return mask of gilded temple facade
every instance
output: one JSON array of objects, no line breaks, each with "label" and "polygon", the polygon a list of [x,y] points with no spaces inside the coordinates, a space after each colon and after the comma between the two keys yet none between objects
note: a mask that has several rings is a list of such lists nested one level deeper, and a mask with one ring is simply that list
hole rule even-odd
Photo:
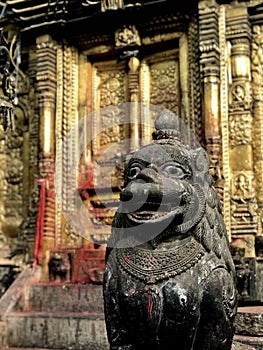
[{"label": "gilded temple facade", "polygon": [[[242,268],[250,277],[241,291],[247,300],[263,302],[263,252],[263,53],[263,2],[258,0],[242,1],[217,1],[213,0],[187,1],[183,5],[173,1],[94,1],[84,0],[44,2],[39,0],[35,5],[30,1],[6,0],[1,17],[3,27],[2,40],[12,43],[13,37],[21,43],[21,61],[18,69],[17,94],[18,102],[14,107],[16,131],[1,132],[0,155],[1,170],[0,231],[0,249],[16,251],[28,262],[42,266],[41,281],[100,282],[99,271],[103,270],[104,247],[110,232],[110,224],[118,203],[119,189],[123,182],[117,154],[112,153],[110,166],[106,161],[96,175],[96,163],[109,148],[129,138],[129,152],[151,140],[153,117],[139,106],[155,105],[164,107],[179,115],[206,149],[211,161],[211,169],[222,204],[224,217],[230,242],[242,251]],[[91,219],[83,235],[71,226],[68,218],[74,205],[74,195],[64,188],[76,188]],[[120,105],[131,102],[131,108],[125,121]],[[88,115],[90,119],[81,130],[77,127]],[[105,179],[109,168],[112,172],[110,185]],[[95,186],[102,191],[103,205],[95,190]],[[65,273],[57,273],[55,261]],[[13,51],[10,56],[16,57],[18,51]],[[110,113],[96,112],[105,110]],[[78,164],[76,171],[71,170]]]}]

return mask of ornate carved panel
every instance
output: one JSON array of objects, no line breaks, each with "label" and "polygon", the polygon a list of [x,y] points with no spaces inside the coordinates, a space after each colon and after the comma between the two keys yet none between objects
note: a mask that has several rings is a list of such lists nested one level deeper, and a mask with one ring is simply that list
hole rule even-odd
[{"label": "ornate carved panel", "polygon": [[252,115],[249,113],[244,113],[240,114],[231,114],[229,118],[229,134],[230,144],[232,148],[239,145],[251,144],[252,140]]},{"label": "ornate carved panel", "polygon": [[180,103],[179,74],[179,70],[178,51],[177,50],[174,52],[166,52],[158,54],[147,59],[149,65],[150,75],[150,103],[154,105],[159,105],[168,109],[175,113],[176,115],[180,115]]},{"label": "ornate carved panel", "polygon": [[[125,128],[122,124],[125,120],[122,111],[118,109],[117,105],[127,101],[128,88],[127,83],[127,75],[124,69],[125,65],[116,65],[115,61],[111,62],[106,62],[94,64],[93,69],[93,85],[92,89],[93,93],[93,110],[99,110],[92,122],[92,130],[94,138],[92,136],[92,154],[97,157],[105,148],[111,144],[125,139],[128,135],[125,134]],[[108,109],[103,108],[111,105],[115,105],[115,107]]]},{"label": "ornate carved panel", "polygon": [[[153,55],[147,56],[142,60],[140,71],[140,100],[144,103],[163,107],[168,109],[179,115],[181,111],[180,107],[181,101],[180,77],[179,50],[175,48],[175,50],[160,52]],[[147,107],[141,111],[141,142],[145,144],[151,142],[151,134],[153,130],[153,123],[156,116],[153,112],[152,116]]]}]

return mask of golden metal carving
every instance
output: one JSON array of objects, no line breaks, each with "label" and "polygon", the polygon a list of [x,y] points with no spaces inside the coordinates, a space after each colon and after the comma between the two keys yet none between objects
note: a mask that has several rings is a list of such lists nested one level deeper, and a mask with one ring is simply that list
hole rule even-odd
[{"label": "golden metal carving", "polygon": [[[252,141],[253,134],[252,130],[253,126],[252,109],[251,78],[250,45],[249,41],[250,35],[250,27],[248,19],[247,10],[237,6],[236,11],[229,9],[227,13],[227,22],[228,26],[227,33],[227,38],[229,39],[230,55],[229,74],[230,72],[229,99],[229,143],[230,141],[229,157],[232,181],[231,182],[231,227],[232,235],[243,235],[251,234],[251,239],[246,240],[250,243],[254,239],[253,235],[257,234],[258,216],[258,206],[255,196],[254,185]],[[248,248],[247,252],[248,256],[255,256],[255,250],[253,244],[247,244]]]},{"label": "golden metal carving", "polygon": [[229,136],[231,147],[236,147],[234,146],[245,144],[251,144],[252,140],[252,116],[250,112],[242,114],[231,114],[229,120]]},{"label": "golden metal carving", "polygon": [[[147,101],[153,105],[158,105],[169,109],[178,114],[180,113],[179,106],[180,75],[179,70],[179,49],[160,52],[153,55],[147,56],[143,59],[141,68],[140,77],[141,75],[140,83],[141,95],[143,92],[143,97],[142,101],[147,103]],[[155,115],[149,115],[147,108],[142,112],[142,121],[145,121],[146,125],[144,131],[145,136],[149,138],[152,131],[153,131],[152,127]],[[187,60],[184,64],[187,70]]]},{"label": "golden metal carving", "polygon": [[42,248],[43,256],[43,263],[42,278],[46,280],[48,273],[48,258],[49,250],[54,246],[55,240],[55,203],[54,180],[54,131],[55,104],[56,92],[56,45],[50,36],[46,35],[37,38],[36,53],[36,75],[39,107],[40,123],[40,128],[39,135],[40,143],[39,166],[40,176],[47,179],[47,195],[45,199],[45,212],[43,234],[43,244]]},{"label": "golden metal carving", "polygon": [[116,66],[116,62],[102,62],[93,67],[93,80],[92,78],[93,85],[92,87],[93,109],[99,111],[96,113],[97,119],[93,118],[92,125],[92,153],[98,156],[104,148],[114,142],[118,142],[126,137],[125,128],[121,125],[124,122],[122,113],[117,106],[112,108],[107,111],[102,108],[112,105],[117,105],[125,101],[128,92],[127,79],[127,75],[124,69],[125,67],[123,63]]},{"label": "golden metal carving", "polygon": [[[61,87],[57,87],[59,91],[60,101],[59,120],[61,133],[56,136],[63,139],[58,140],[62,147],[60,158],[60,163],[55,165],[57,169],[61,164],[61,168],[57,170],[62,174],[62,189],[63,193],[61,205],[64,213],[70,213],[74,211],[75,207],[75,192],[74,194],[77,182],[77,176],[78,152],[77,148],[78,140],[78,130],[77,126],[78,120],[78,77],[79,73],[78,68],[78,53],[76,49],[66,44],[63,44],[62,51],[58,51],[60,62],[57,68],[57,73],[62,83]],[[67,224],[62,227],[61,225],[60,239],[57,243],[58,246],[70,246],[71,248],[82,245],[82,238]]]},{"label": "golden metal carving", "polygon": [[16,118],[16,129],[12,132],[8,131],[2,138],[2,147],[0,152],[3,151],[4,160],[5,178],[3,189],[1,195],[1,199],[3,203],[4,217],[0,218],[0,220],[3,219],[2,228],[7,241],[14,250],[18,243],[19,235],[19,227],[26,218],[28,214],[29,207],[28,198],[29,194],[30,178],[29,158],[28,119],[31,111],[30,106],[30,100],[25,93],[29,91],[28,77],[24,73],[20,72],[18,83],[18,92],[20,95],[23,91],[23,97],[21,97],[14,111]]},{"label": "golden metal carving", "polygon": [[233,172],[232,175],[232,191],[231,189],[233,199],[236,200],[246,203],[246,200],[249,200],[254,197],[253,184],[253,174],[252,172],[248,172],[242,171],[244,172]]},{"label": "golden metal carving", "polygon": [[[30,83],[27,88],[25,82],[23,89],[29,93],[19,108],[23,110],[30,105],[25,112],[30,127],[15,137],[8,136],[9,149],[6,144],[6,138],[0,135],[0,163],[2,167],[10,166],[5,174],[0,171],[1,192],[4,204],[0,203],[0,223],[17,213],[19,218],[29,217],[28,223],[20,228],[33,239],[38,193],[35,180],[36,176],[48,177],[48,195],[46,202],[44,250],[68,246],[73,249],[88,245],[83,239],[75,234],[62,216],[62,212],[72,210],[74,202],[70,193],[64,195],[62,205],[54,202],[53,178],[55,161],[59,192],[66,184],[75,188],[77,173],[69,179],[68,174],[71,170],[71,161],[80,158],[83,171],[93,171],[95,162],[102,157],[105,149],[115,143],[130,138],[136,140],[129,146],[133,150],[150,141],[154,116],[149,114],[148,104],[161,105],[180,115],[196,134],[200,142],[205,144],[211,160],[211,171],[216,181],[216,186],[223,205],[224,218],[229,236],[245,235],[249,232],[252,239],[247,238],[250,251],[248,256],[253,256],[253,235],[262,232],[263,174],[263,26],[253,26],[252,40],[248,9],[238,3],[230,5],[218,5],[216,1],[198,1],[198,11],[188,14],[174,13],[164,18],[159,15],[137,26],[128,25],[99,36],[94,32],[80,39],[78,50],[65,42],[58,44],[50,37],[46,35],[38,38],[36,46],[29,49],[28,72]],[[121,182],[121,169],[117,167],[112,172],[112,163],[96,168],[95,185],[104,186],[104,177],[111,168],[111,185],[118,187]],[[98,111],[90,124],[85,126],[82,134],[73,133],[72,142],[67,145],[63,142],[76,123],[94,111]],[[102,229],[104,223],[110,223],[113,211],[102,211],[92,215],[98,236],[108,235]],[[123,102],[134,102],[126,121],[117,106]],[[101,1],[104,11],[123,7],[123,1]],[[18,183],[20,164],[17,160],[22,154],[23,147],[23,188]],[[78,138],[85,144],[87,139],[93,139],[82,154],[78,155]],[[93,205],[98,205],[95,197],[86,199],[87,210],[94,210]],[[22,204],[32,193],[34,197],[26,207]],[[12,207],[11,197],[17,199],[17,206]],[[103,113],[103,108],[112,106],[109,113]],[[139,102],[143,102],[144,108],[138,109]],[[131,122],[130,127],[124,126],[124,122]],[[15,209],[19,204],[24,210]]]},{"label": "golden metal carving", "polygon": [[[57,80],[56,103],[56,122],[55,126],[56,132],[56,185],[58,193],[62,193],[62,189],[63,183],[62,179],[63,169],[62,163],[63,141],[62,125],[63,113],[63,50],[61,45],[57,45]],[[61,242],[62,228],[62,203],[56,202],[56,220],[55,224],[56,234],[56,246]]]},{"label": "golden metal carving", "polygon": [[221,54],[220,57],[220,75],[221,79],[220,90],[220,101],[221,123],[222,147],[222,177],[223,185],[222,183],[223,190],[222,207],[224,216],[224,220],[226,227],[229,239],[231,242],[231,223],[230,219],[231,215],[230,196],[230,180],[229,157],[229,140],[228,117],[228,73],[227,68],[229,65],[229,61],[230,57],[229,52],[229,47],[226,40],[226,11],[225,6],[220,6],[219,13],[219,45]]},{"label": "golden metal carving", "polygon": [[223,195],[224,185],[222,174],[222,151],[221,136],[220,113],[220,71],[222,68],[220,65],[220,32],[219,28],[220,22],[220,8],[216,2],[201,1],[198,6],[199,14],[200,37],[199,46],[201,53],[200,61],[201,69],[201,75],[203,86],[203,104],[202,108],[203,112],[203,117],[202,124],[204,127],[204,141],[206,149],[210,158],[210,172],[214,179],[216,188],[218,192],[219,197],[222,204],[224,203]]},{"label": "golden metal carving", "polygon": [[[263,217],[263,102],[262,98],[263,76],[263,26],[253,26],[252,49],[252,74],[253,104],[253,138],[254,160],[255,184],[256,191],[256,195],[258,202],[260,210],[259,217]],[[262,219],[259,222],[259,232],[262,232]]]},{"label": "golden metal carving", "polygon": [[130,123],[129,127],[130,129],[130,150],[133,151],[139,148],[140,144],[140,114],[138,102],[139,100],[139,71],[140,61],[135,57],[130,57],[128,65],[130,69],[128,74],[129,88],[129,101],[132,102],[130,110],[130,117],[129,115]]},{"label": "golden metal carving", "polygon": [[115,44],[116,48],[123,48],[127,46],[130,46],[141,45],[141,42],[140,37],[138,31],[135,26],[131,25],[127,26],[124,26],[123,28],[116,30],[115,35]]},{"label": "golden metal carving", "polygon": [[101,0],[101,11],[104,12],[108,10],[113,10],[122,9],[124,8],[124,4],[123,0]]},{"label": "golden metal carving", "polygon": [[144,106],[141,111],[141,129],[142,145],[146,145],[147,144],[151,141],[152,137],[153,128],[151,122],[151,118],[149,109],[150,99],[150,68],[145,59],[144,58],[141,62],[140,69],[139,81],[140,89],[140,99]]},{"label": "golden metal carving", "polygon": [[[181,89],[184,97],[182,105],[186,107],[181,109],[184,121],[191,127],[191,129],[195,134],[200,143],[203,141],[202,118],[201,83],[200,70],[199,62],[197,62],[196,58],[199,53],[199,41],[195,38],[199,35],[198,20],[197,14],[194,14],[190,23],[187,35],[181,35],[179,41],[180,55],[179,53],[180,72],[190,72],[187,74],[184,73],[185,77],[181,77],[182,84]],[[187,93],[191,90],[191,94]]]},{"label": "golden metal carving", "polygon": [[[39,127],[39,115],[36,106],[38,105],[33,82],[35,80],[36,70],[36,47],[31,47],[28,52],[28,71],[21,75],[21,80],[19,86],[19,105],[15,112],[19,117],[22,126],[23,134],[22,158],[23,164],[23,201],[22,210],[23,220],[17,230],[18,240],[17,245],[18,243],[17,249],[21,251],[21,246],[25,253],[25,262],[33,262],[33,256],[36,231],[36,226],[38,206],[38,201],[39,197],[38,188],[36,181],[39,171],[38,165]],[[28,124],[28,128],[24,126]]]},{"label": "golden metal carving", "polygon": [[169,33],[161,33],[149,36],[146,36],[142,38],[142,44],[145,45],[156,44],[169,40],[177,39],[180,38],[181,34],[180,32],[171,32]]},{"label": "golden metal carving", "polygon": [[178,60],[172,60],[160,63],[158,62],[151,64],[150,69],[152,79],[151,88],[151,104],[161,105],[175,113],[176,115],[180,115],[178,101],[179,103],[179,79]]},{"label": "golden metal carving", "polygon": [[248,109],[250,108],[252,99],[251,92],[251,86],[250,82],[244,81],[239,81],[239,82],[231,84],[229,91],[229,108],[234,111]]}]

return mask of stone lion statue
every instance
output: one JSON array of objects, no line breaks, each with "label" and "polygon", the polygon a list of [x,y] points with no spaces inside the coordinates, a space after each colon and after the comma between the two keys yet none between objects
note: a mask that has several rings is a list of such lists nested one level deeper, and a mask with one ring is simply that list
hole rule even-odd
[{"label": "stone lion statue", "polygon": [[108,243],[106,254],[106,267],[104,275],[103,288],[106,328],[111,350],[137,349],[220,350],[230,350],[234,332],[233,324],[237,307],[237,299],[235,281],[235,272],[219,201],[209,169],[209,160],[203,148],[192,149],[181,141],[178,126],[178,117],[166,111],[160,113],[155,122],[156,130],[153,134],[153,142],[130,155],[125,161],[124,186],[120,194],[120,205],[113,220],[111,236]]}]

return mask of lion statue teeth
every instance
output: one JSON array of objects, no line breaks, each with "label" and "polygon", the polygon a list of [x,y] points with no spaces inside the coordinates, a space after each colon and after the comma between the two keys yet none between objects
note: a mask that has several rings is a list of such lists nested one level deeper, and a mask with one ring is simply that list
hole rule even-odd
[{"label": "lion statue teeth", "polygon": [[234,331],[233,324],[237,307],[237,298],[235,282],[235,271],[219,201],[209,169],[209,160],[205,152],[201,147],[192,149],[181,141],[178,129],[178,118],[169,111],[162,111],[155,121],[156,130],[153,134],[153,142],[128,156],[125,163],[124,186],[120,194],[120,205],[114,217],[111,234],[106,253],[106,267],[104,275],[103,290],[106,327],[111,350],[137,349],[222,350],[231,350]]}]

